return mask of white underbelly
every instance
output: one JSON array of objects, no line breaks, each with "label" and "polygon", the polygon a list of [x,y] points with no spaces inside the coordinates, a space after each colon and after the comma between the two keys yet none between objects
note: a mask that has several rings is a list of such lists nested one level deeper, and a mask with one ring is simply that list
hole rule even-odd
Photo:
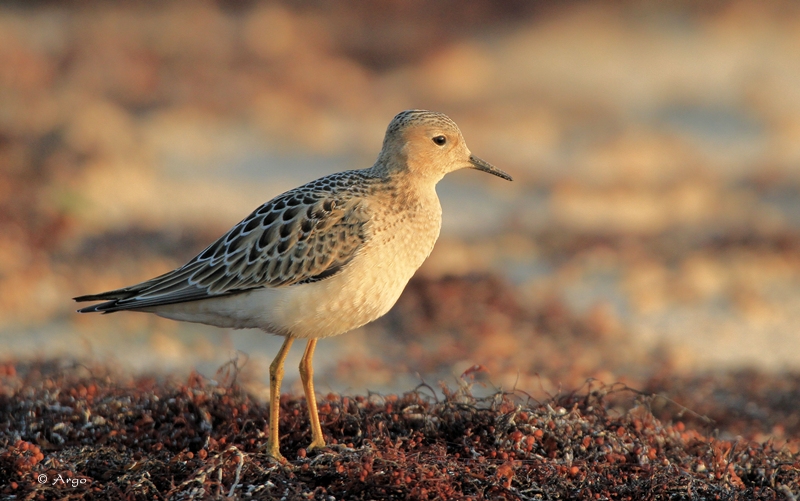
[{"label": "white underbelly", "polygon": [[268,287],[228,296],[159,307],[152,312],[164,317],[230,328],[258,328],[272,333],[300,338],[319,338],[341,334],[375,320],[390,310],[414,273],[430,253],[439,234],[439,221],[434,219],[422,228],[403,231],[405,226],[399,225],[400,231],[375,235],[341,272],[327,279],[316,282],[275,288]]}]

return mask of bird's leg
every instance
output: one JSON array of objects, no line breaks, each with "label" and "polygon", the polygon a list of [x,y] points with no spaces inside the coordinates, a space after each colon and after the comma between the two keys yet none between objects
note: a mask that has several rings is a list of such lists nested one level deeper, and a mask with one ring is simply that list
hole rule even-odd
[{"label": "bird's leg", "polygon": [[270,366],[270,411],[269,434],[267,449],[267,454],[279,461],[284,462],[286,461],[280,453],[279,448],[279,421],[280,399],[280,390],[281,384],[284,374],[284,362],[293,342],[293,338],[287,336],[277,355]]},{"label": "bird's leg", "polygon": [[325,446],[325,441],[321,429],[313,382],[313,357],[317,339],[310,339],[307,344],[305,351],[299,366],[299,371],[307,402],[312,434],[312,441],[307,449],[310,450],[317,448],[321,448]]}]

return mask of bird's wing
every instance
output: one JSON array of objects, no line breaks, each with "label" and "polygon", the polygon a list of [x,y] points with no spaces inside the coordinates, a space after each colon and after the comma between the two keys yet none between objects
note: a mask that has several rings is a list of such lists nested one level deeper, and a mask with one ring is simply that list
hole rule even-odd
[{"label": "bird's wing", "polygon": [[333,276],[352,260],[369,236],[368,213],[358,198],[339,197],[327,190],[301,190],[297,189],[283,194],[263,205],[182,267],[140,284],[99,294],[77,297],[75,301],[108,301],[84,308],[79,312],[134,310],[237,293],[261,287],[279,287],[322,280]]}]

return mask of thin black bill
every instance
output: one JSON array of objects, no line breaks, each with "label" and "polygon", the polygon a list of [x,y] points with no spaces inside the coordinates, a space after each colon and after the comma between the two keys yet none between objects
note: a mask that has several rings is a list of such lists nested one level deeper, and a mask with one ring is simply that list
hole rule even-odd
[{"label": "thin black bill", "polygon": [[509,181],[513,181],[512,177],[505,172],[495,167],[489,163],[471,154],[470,158],[470,162],[475,169],[492,174],[499,177]]}]

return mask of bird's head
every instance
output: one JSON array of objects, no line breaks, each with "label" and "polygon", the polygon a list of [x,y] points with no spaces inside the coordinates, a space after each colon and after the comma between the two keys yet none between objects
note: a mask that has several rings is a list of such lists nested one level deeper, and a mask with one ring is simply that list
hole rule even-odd
[{"label": "bird's head", "polygon": [[408,110],[397,114],[388,126],[377,165],[389,174],[403,174],[438,182],[445,174],[464,168],[477,169],[511,181],[511,176],[471,153],[457,125],[448,117],[441,113],[422,110]]}]

